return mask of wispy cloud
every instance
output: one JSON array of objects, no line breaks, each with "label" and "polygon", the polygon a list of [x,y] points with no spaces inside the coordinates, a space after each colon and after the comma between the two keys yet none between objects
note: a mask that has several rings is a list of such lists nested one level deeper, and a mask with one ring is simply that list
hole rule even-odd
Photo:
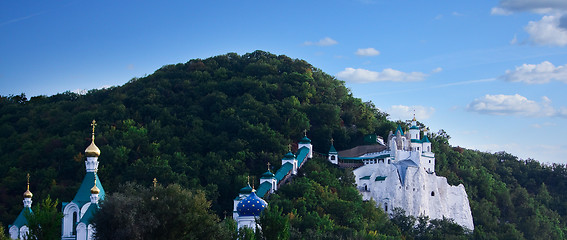
[{"label": "wispy cloud", "polygon": [[545,61],[539,64],[524,64],[521,66],[517,67],[513,70],[507,70],[505,75],[501,76],[504,80],[512,82],[521,82],[529,84],[541,84],[548,83],[553,80],[562,82],[567,83],[567,65],[557,66],[557,67],[548,61]]},{"label": "wispy cloud", "polygon": [[433,107],[427,107],[419,105],[410,106],[400,105],[392,105],[388,111],[389,115],[391,116],[387,117],[392,120],[403,120],[412,119],[415,113],[415,117],[419,119],[428,119],[434,114],[435,110]]},{"label": "wispy cloud", "polygon": [[466,81],[462,81],[449,83],[432,86],[431,88],[438,88],[454,86],[466,85],[480,83],[496,81],[496,78],[489,78],[487,79],[472,80]]},{"label": "wispy cloud", "polygon": [[360,68],[344,68],[346,69],[336,74],[336,77],[342,80],[353,82],[361,83],[378,82],[384,81],[401,82],[408,82],[423,81],[427,75],[427,74],[419,72],[413,72],[407,73],[389,68],[385,69],[381,72],[377,72],[364,69]]},{"label": "wispy cloud", "polygon": [[330,46],[338,44],[339,43],[335,40],[329,37],[324,37],[326,38],[320,39],[320,40],[316,42],[308,41],[304,42],[304,45],[309,46]]},{"label": "wispy cloud", "polygon": [[555,11],[567,11],[567,1],[561,0],[501,0],[496,7],[492,8],[491,13],[497,15],[497,14],[504,15],[508,15],[514,12],[532,12],[542,14],[549,13]]},{"label": "wispy cloud", "polygon": [[567,111],[563,112],[563,108],[558,110],[553,108],[551,105],[551,101],[548,97],[544,96],[540,102],[536,102],[518,94],[512,95],[505,95],[501,94],[497,95],[492,95],[488,94],[484,96],[476,99],[467,106],[468,111],[491,115],[501,115],[499,116],[510,115],[532,117],[567,117]]},{"label": "wispy cloud", "polygon": [[46,12],[38,12],[40,13],[36,13],[21,17],[8,20],[0,23],[0,26],[3,26],[11,24],[25,20],[45,13]]},{"label": "wispy cloud", "polygon": [[363,49],[358,49],[355,53],[356,55],[361,56],[376,56],[380,54],[381,53],[377,50],[373,48],[367,48]]}]

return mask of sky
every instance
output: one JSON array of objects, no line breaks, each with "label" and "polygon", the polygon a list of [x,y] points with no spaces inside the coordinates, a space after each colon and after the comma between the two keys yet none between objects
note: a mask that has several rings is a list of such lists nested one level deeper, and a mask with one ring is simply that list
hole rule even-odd
[{"label": "sky", "polygon": [[440,1],[332,0],[322,1],[188,1],[131,1],[0,1],[0,96],[24,93],[29,97],[123,85],[132,78],[148,75],[164,65],[182,63],[197,58],[202,59],[231,52],[242,54],[260,50],[304,60],[343,81],[356,97],[373,102],[380,110],[389,113],[391,120],[410,120],[414,115],[434,132],[444,129],[450,136],[450,145],[490,152],[506,151],[523,159],[531,158],[545,163],[567,163],[567,7],[566,0]]}]

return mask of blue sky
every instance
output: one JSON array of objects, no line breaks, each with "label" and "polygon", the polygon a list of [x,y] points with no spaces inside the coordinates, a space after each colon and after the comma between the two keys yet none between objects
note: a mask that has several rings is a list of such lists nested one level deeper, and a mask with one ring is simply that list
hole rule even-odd
[{"label": "blue sky", "polygon": [[28,97],[120,85],[133,78],[150,74],[161,66],[233,52],[244,54],[258,49],[304,60],[345,82],[355,96],[374,103],[382,110],[391,114],[391,119],[411,119],[413,113],[433,131],[444,129],[451,137],[451,145],[486,151],[507,151],[523,159],[532,158],[542,162],[567,163],[567,95],[567,0],[445,1],[388,1],[372,0],[288,1],[0,1],[0,95],[25,93]]}]

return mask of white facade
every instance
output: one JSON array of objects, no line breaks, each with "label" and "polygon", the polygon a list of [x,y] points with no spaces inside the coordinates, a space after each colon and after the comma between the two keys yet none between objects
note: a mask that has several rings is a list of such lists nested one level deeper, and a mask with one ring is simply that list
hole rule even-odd
[{"label": "white facade", "polygon": [[449,185],[446,178],[435,175],[435,157],[431,147],[431,143],[426,135],[420,139],[420,130],[414,117],[409,131],[405,135],[399,126],[395,133],[390,133],[388,140],[388,149],[377,153],[368,153],[358,157],[364,165],[354,170],[357,186],[364,200],[374,199],[378,207],[382,207],[387,213],[392,213],[393,208],[403,208],[407,214],[415,216],[424,215],[428,216],[432,219],[450,218],[460,225],[472,230],[474,229],[474,225],[467,194],[463,185],[453,186]]}]

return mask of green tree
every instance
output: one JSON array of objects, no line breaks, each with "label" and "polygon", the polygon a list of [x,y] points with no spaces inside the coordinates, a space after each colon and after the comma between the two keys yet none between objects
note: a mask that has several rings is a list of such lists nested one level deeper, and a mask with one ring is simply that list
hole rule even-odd
[{"label": "green tree", "polygon": [[0,221],[0,240],[10,240],[10,237],[6,235],[4,227],[2,223]]},{"label": "green tree", "polygon": [[272,240],[286,240],[290,238],[290,225],[288,216],[283,216],[282,213],[283,210],[277,206],[272,207],[268,206],[262,213],[259,219],[259,224],[261,227],[262,234],[264,238]]},{"label": "green tree", "polygon": [[204,193],[200,191],[190,191],[176,184],[172,184],[166,187],[159,185],[151,189],[135,184],[130,183],[121,186],[119,191],[107,196],[101,204],[101,208],[95,214],[93,218],[94,225],[97,230],[95,238],[100,239],[215,239],[222,235],[221,226],[216,215],[210,213],[210,202],[206,200]]},{"label": "green tree", "polygon": [[57,210],[58,200],[53,201],[49,195],[44,199],[40,203],[33,207],[33,213],[28,213],[26,212],[25,216],[28,222],[29,231],[28,235],[28,239],[33,240],[51,240],[60,239],[61,235],[61,219],[63,218],[63,214]]}]

